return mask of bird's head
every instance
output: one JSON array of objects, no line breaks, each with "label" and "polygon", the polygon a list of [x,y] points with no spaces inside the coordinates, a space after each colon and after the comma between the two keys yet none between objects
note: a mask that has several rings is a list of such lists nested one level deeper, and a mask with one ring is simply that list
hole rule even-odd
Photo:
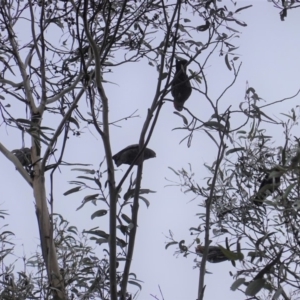
[{"label": "bird's head", "polygon": [[185,72],[186,70],[186,68],[188,61],[184,59],[180,60],[176,60],[176,72],[177,72],[183,69]]}]

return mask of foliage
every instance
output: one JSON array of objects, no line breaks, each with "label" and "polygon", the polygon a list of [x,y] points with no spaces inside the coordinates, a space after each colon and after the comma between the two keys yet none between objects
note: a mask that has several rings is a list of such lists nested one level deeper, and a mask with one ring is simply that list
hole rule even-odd
[{"label": "foliage", "polygon": [[[259,97],[253,88],[248,88],[244,101],[236,111],[230,106],[223,109],[221,103],[226,93],[235,83],[241,67],[234,42],[239,36],[238,28],[247,26],[238,16],[252,5],[239,7],[235,4],[225,5],[217,1],[87,1],[10,1],[4,2],[0,9],[1,36],[0,47],[1,68],[0,89],[1,93],[0,112],[2,123],[11,135],[22,134],[20,148],[10,151],[1,143],[0,150],[14,165],[33,191],[40,237],[41,251],[24,263],[34,269],[33,273],[19,272],[16,280],[13,267],[7,269],[4,276],[2,296],[7,298],[82,299],[132,299],[135,289],[128,289],[128,283],[139,289],[143,287],[131,268],[137,231],[139,204],[142,200],[148,207],[150,203],[145,194],[153,193],[150,187],[142,186],[143,161],[145,150],[155,131],[162,107],[172,101],[168,97],[173,78],[176,59],[186,59],[188,80],[192,83],[193,91],[205,99],[211,106],[211,118],[203,120],[185,106],[184,113],[175,113],[185,125],[175,130],[187,130],[185,139],[189,148],[195,135],[199,131],[205,132],[216,146],[216,162],[205,165],[211,175],[207,180],[207,186],[201,186],[193,181],[192,173],[183,169],[175,172],[182,181],[181,186],[204,200],[205,213],[198,213],[202,224],[190,230],[197,236],[192,243],[197,245],[201,233],[205,233],[204,251],[200,269],[198,300],[203,300],[205,268],[210,240],[209,229],[213,228],[214,235],[227,234],[229,241],[221,252],[234,263],[242,258],[239,240],[246,237],[250,242],[251,261],[244,261],[236,277],[242,285],[247,277],[256,278],[257,270],[250,267],[255,263],[266,273],[274,272],[270,279],[258,278],[259,284],[246,289],[246,294],[256,294],[262,287],[281,290],[280,283],[274,280],[284,274],[287,282],[293,286],[289,265],[295,263],[292,258],[295,253],[297,230],[296,211],[292,205],[298,194],[297,186],[298,144],[290,141],[290,131],[297,121],[296,112],[289,116],[290,122],[276,122],[258,105]],[[120,179],[116,175],[111,147],[111,128],[135,117],[135,112],[118,120],[111,120],[112,99],[108,96],[107,86],[120,83],[111,81],[110,74],[117,72],[122,66],[144,62],[157,71],[157,81],[140,134],[136,139],[139,146],[136,161],[139,159],[136,175],[132,172],[133,164],[128,167]],[[109,216],[109,232],[97,228],[87,229],[82,236],[61,216],[55,217],[55,179],[61,168],[73,166],[74,171],[84,172],[71,182],[64,195],[71,197],[78,191],[87,191],[78,210],[89,204],[100,203],[100,208],[91,215],[91,219]],[[86,133],[85,128],[100,139],[99,148],[104,154],[98,171],[87,165],[84,159],[76,164],[71,163],[64,153],[69,141]],[[264,201],[269,206],[254,209],[249,199],[258,176],[275,165],[280,165],[284,179],[279,191],[282,197],[276,202]],[[231,81],[216,98],[211,95],[211,85],[205,71],[212,56],[218,54],[222,59],[222,63],[231,73]],[[269,139],[260,126],[266,122],[285,127],[286,143],[281,148],[279,161],[275,161],[277,153],[269,147]],[[289,231],[290,243],[285,243],[277,236],[283,219]],[[91,243],[107,253],[101,258],[95,257]],[[231,118],[237,115],[243,117],[243,121],[237,126],[231,124]],[[190,250],[181,240],[178,251],[187,255]],[[31,157],[24,160],[19,158],[26,148],[31,150]],[[19,28],[26,28],[28,35],[18,36]],[[282,268],[278,268],[281,252],[285,260]],[[272,223],[264,216],[274,216]],[[235,148],[228,149],[228,140]],[[281,205],[284,209],[281,215],[278,209]],[[286,252],[294,254],[288,260]],[[172,236],[170,245],[177,243]],[[131,88],[136,89],[134,81]]]},{"label": "foliage", "polygon": [[[201,243],[201,237],[205,236],[205,245],[224,237],[226,241],[226,247],[228,251],[235,247],[237,251],[244,253],[244,258],[237,268],[236,274],[232,274],[233,279],[232,290],[239,290],[250,296],[255,296],[259,299],[279,299],[279,295],[286,299],[290,299],[298,294],[299,281],[298,270],[299,263],[298,259],[299,245],[298,241],[299,223],[299,141],[298,137],[293,137],[293,133],[297,134],[298,121],[300,116],[298,107],[287,114],[283,113],[284,120],[275,121],[273,117],[268,116],[266,107],[276,104],[259,105],[259,97],[254,88],[247,88],[244,102],[240,103],[240,110],[235,112],[244,115],[246,119],[251,119],[249,126],[243,126],[243,130],[237,129],[231,129],[226,132],[226,142],[221,140],[220,134],[212,129],[208,135],[218,144],[217,151],[223,148],[223,156],[211,165],[204,164],[211,175],[205,178],[206,185],[199,184],[193,179],[196,174],[192,171],[192,166],[187,170],[172,170],[180,180],[177,184],[185,193],[192,193],[204,211],[197,214],[201,225],[190,228],[193,239],[188,247],[183,248],[179,246],[178,252],[185,256],[194,253],[193,246]],[[271,176],[274,166],[282,178],[273,193],[266,193],[262,206],[257,206],[254,202],[260,183],[267,174]],[[270,136],[264,128],[266,124],[283,129],[285,140],[279,143]],[[169,235],[170,245],[178,244],[173,235]]]}]

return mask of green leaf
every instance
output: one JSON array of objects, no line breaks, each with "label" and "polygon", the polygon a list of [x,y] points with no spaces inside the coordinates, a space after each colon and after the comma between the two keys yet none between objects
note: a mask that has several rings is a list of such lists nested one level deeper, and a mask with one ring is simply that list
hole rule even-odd
[{"label": "green leaf", "polygon": [[84,176],[77,176],[76,178],[84,179],[89,180],[95,181],[95,179],[90,177]]},{"label": "green leaf", "polygon": [[126,214],[121,214],[122,219],[129,224],[132,223],[131,217],[130,219]]},{"label": "green leaf", "polygon": [[207,121],[209,122],[205,122],[204,121],[203,126],[215,129],[222,131],[225,131],[225,126],[218,122],[212,121]]},{"label": "green leaf", "polygon": [[188,122],[186,117],[178,112],[175,112],[173,113],[181,117],[182,118],[185,125],[188,125]]},{"label": "green leaf", "polygon": [[98,192],[97,194],[89,195],[84,197],[83,201],[86,201],[84,202],[94,200],[99,196]]},{"label": "green leaf", "polygon": [[286,189],[283,195],[283,199],[287,199],[288,196],[292,190],[298,183],[294,183],[290,185],[289,185]]},{"label": "green leaf", "polygon": [[209,137],[214,141],[217,146],[218,148],[219,146],[217,142],[213,136],[206,130],[204,130]]},{"label": "green leaf", "polygon": [[239,25],[245,27],[248,25],[246,23],[235,19],[234,21]]},{"label": "green leaf", "polygon": [[175,173],[175,174],[179,176],[179,173],[175,171],[172,167],[167,167]]},{"label": "green leaf", "polygon": [[239,278],[231,285],[230,289],[233,291],[234,291],[240,287],[245,281],[245,278]]},{"label": "green leaf", "polygon": [[227,151],[226,150],[226,155],[228,155],[232,153],[236,153],[235,152],[246,150],[245,149],[244,147],[239,147],[241,148],[233,148]]},{"label": "green leaf", "polygon": [[96,171],[95,170],[87,169],[77,168],[71,169],[73,171],[79,171],[84,172],[88,174],[92,174],[92,175],[96,173]]},{"label": "green leaf", "polygon": [[170,242],[166,244],[165,248],[166,250],[169,246],[178,244],[178,242],[177,242],[174,241]]},{"label": "green leaf", "polygon": [[226,54],[225,57],[225,62],[227,67],[231,72],[232,68],[231,65],[230,66],[228,54]]},{"label": "green leaf", "polygon": [[220,245],[218,245],[224,255],[229,259],[234,261],[235,260],[243,260],[244,258],[244,257],[243,253],[238,253],[228,250]]},{"label": "green leaf", "polygon": [[80,186],[73,188],[69,190],[62,195],[66,196],[69,195],[69,194],[77,192],[81,190],[81,186]]},{"label": "green leaf", "polygon": [[79,124],[76,119],[72,118],[74,117],[69,117],[69,122],[73,123],[77,126],[78,130],[80,128]]},{"label": "green leaf", "polygon": [[130,280],[128,280],[128,283],[139,287],[140,291],[142,288],[142,286],[138,283],[134,281]]},{"label": "green leaf", "polygon": [[90,230],[88,231],[83,231],[83,233],[90,234],[105,238],[107,239],[109,236],[110,235],[105,232],[101,230]]},{"label": "green leaf", "polygon": [[107,210],[101,209],[103,210],[99,210],[95,212],[91,215],[91,219],[93,219],[97,217],[101,217],[107,214]]},{"label": "green leaf", "polygon": [[267,281],[263,278],[259,279],[258,279],[251,282],[246,289],[245,294],[249,296],[255,296],[264,286],[266,282]]},{"label": "green leaf", "polygon": [[237,13],[245,9],[247,9],[253,6],[254,5],[247,5],[249,6],[245,6],[240,8],[235,11],[235,13]]},{"label": "green leaf", "polygon": [[187,246],[184,245],[185,241],[183,240],[182,239],[179,243],[179,247],[181,251],[186,252],[188,250]]},{"label": "green leaf", "polygon": [[144,197],[143,196],[139,196],[139,199],[143,200],[145,203],[148,209],[149,205],[150,207],[150,202]]}]

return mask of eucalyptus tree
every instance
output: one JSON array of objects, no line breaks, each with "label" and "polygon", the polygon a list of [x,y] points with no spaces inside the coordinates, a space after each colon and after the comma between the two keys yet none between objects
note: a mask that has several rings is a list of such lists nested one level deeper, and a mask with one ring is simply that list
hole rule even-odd
[{"label": "eucalyptus tree", "polygon": [[[42,256],[35,254],[38,277],[23,273],[18,281],[9,276],[3,292],[7,298],[17,295],[24,298],[35,296],[47,299],[87,299],[91,298],[108,299],[130,299],[133,293],[128,290],[128,282],[141,286],[135,278],[129,280],[136,239],[139,205],[141,200],[148,204],[148,200],[142,195],[152,192],[151,188],[141,189],[144,160],[148,158],[147,146],[155,130],[162,108],[174,101],[169,98],[176,62],[184,60],[188,78],[192,86],[192,92],[206,97],[212,108],[213,116],[217,121],[201,120],[188,109],[188,100],[183,109],[191,114],[192,120],[189,124],[184,114],[176,112],[191,133],[187,139],[190,143],[193,131],[203,127],[218,130],[221,141],[217,164],[219,168],[225,149],[224,139],[228,136],[230,110],[220,111],[218,105],[209,98],[207,92],[208,81],[204,70],[213,52],[225,57],[223,66],[232,72],[232,86],[239,73],[238,56],[234,54],[237,47],[230,41],[239,34],[234,27],[247,25],[238,19],[238,13],[250,6],[238,8],[233,4],[231,9],[215,1],[77,1],[14,1],[4,1],[0,7],[1,33],[0,49],[1,53],[1,76],[0,80],[1,98],[0,106],[2,125],[14,139],[22,132],[19,149],[7,149],[4,143],[0,143],[0,150],[11,162],[33,191]],[[135,157],[129,160],[130,164],[121,178],[116,178],[111,145],[111,127],[135,116],[125,114],[121,120],[111,120],[111,109],[118,109],[107,93],[108,76],[125,66],[130,74],[130,64],[147,61],[149,68],[157,68],[156,88],[152,92],[152,99],[147,105],[148,110],[134,149]],[[100,163],[100,170],[94,170],[87,167],[84,159],[77,164],[76,171],[86,173],[72,182],[76,186],[66,191],[67,196],[86,188],[98,191],[85,196],[82,206],[91,202],[99,202],[103,206],[93,214],[92,219],[109,214],[109,231],[87,230],[82,237],[61,215],[56,216],[54,207],[56,185],[54,180],[60,169],[72,166],[65,152],[71,136],[80,136],[84,127],[93,128],[93,133],[100,137],[99,147],[105,154]],[[109,259],[93,257],[87,237],[106,250]],[[199,295],[203,293],[205,262],[203,258],[201,269]],[[204,257],[208,254],[208,235],[205,244]],[[133,165],[138,165],[135,179],[132,172]],[[123,194],[125,182],[129,183]],[[130,203],[132,210],[126,210]],[[133,81],[132,88],[137,88]],[[20,30],[26,34],[20,35]]]}]

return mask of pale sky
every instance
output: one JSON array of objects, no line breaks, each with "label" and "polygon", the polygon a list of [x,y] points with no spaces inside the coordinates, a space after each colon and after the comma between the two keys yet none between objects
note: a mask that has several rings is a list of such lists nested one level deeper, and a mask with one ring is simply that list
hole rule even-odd
[{"label": "pale sky", "polygon": [[[207,175],[203,163],[211,164],[216,157],[217,150],[203,132],[195,133],[191,148],[187,148],[186,143],[178,144],[187,133],[183,131],[172,131],[173,128],[182,126],[182,119],[173,114],[174,110],[172,103],[165,102],[158,123],[148,147],[156,152],[157,158],[145,161],[142,187],[156,191],[156,194],[144,195],[151,203],[148,210],[144,204],[140,203],[139,223],[135,253],[131,271],[144,283],[138,299],[143,300],[153,299],[150,294],[157,295],[160,300],[158,285],[160,285],[166,300],[192,300],[197,298],[199,270],[193,269],[195,256],[191,255],[187,258],[174,256],[175,246],[165,250],[166,237],[170,229],[174,234],[175,239],[191,242],[189,227],[198,227],[199,223],[196,213],[203,212],[198,205],[204,199],[197,199],[191,203],[192,194],[183,194],[178,187],[166,187],[169,183],[166,178],[176,181],[179,179],[168,169],[169,165],[175,170],[183,168],[188,169],[188,163],[192,164],[196,180],[199,180],[199,185],[204,184],[203,178]],[[236,52],[243,63],[241,71],[236,83],[222,101],[222,107],[237,107],[243,100],[247,81],[267,103],[295,94],[300,87],[300,63],[298,59],[300,47],[299,30],[299,10],[289,11],[288,16],[283,23],[279,17],[279,11],[266,1],[239,1],[241,6],[253,4],[252,8],[242,11],[238,17],[247,23],[248,27],[234,26],[241,32],[240,39],[233,42],[240,47]],[[111,132],[113,153],[117,152],[128,145],[138,143],[141,128],[154,95],[158,74],[154,68],[145,62],[115,69],[109,80],[119,85],[106,84],[111,110],[110,120],[114,120],[129,115],[138,108],[138,117],[121,123],[122,128],[112,127]],[[7,210],[10,215],[4,220],[0,220],[0,225],[9,224],[6,229],[15,232],[16,254],[22,256],[25,252],[28,259],[40,243],[32,191],[17,172],[12,164],[0,155],[1,166],[0,179],[2,185],[1,210]],[[76,212],[84,197],[95,192],[86,190],[66,197],[62,194],[72,187],[67,182],[75,179],[80,174],[61,167],[62,173],[57,173],[54,210],[62,214],[71,224],[78,227],[80,231],[97,226],[104,231],[108,224],[108,216],[91,220],[90,216],[95,211],[105,207],[88,205]],[[229,271],[236,272],[229,261],[218,264],[207,263],[207,270],[213,274],[206,275],[205,282],[207,286],[205,292],[205,300],[223,299],[242,300],[246,297],[240,292],[231,292],[230,287],[234,280],[229,275]],[[90,163],[97,169],[104,156],[100,136],[90,136],[88,128],[83,128],[84,134],[77,138],[71,137],[67,146],[66,158],[70,162]],[[208,65],[206,72],[211,89],[211,97],[217,97],[231,80],[233,75],[227,68],[223,57],[215,56]],[[210,107],[200,95],[194,91],[185,106],[203,120],[208,120],[212,114]],[[0,132],[1,143],[11,150],[21,147],[21,134],[2,125]],[[286,113],[298,105],[299,98],[269,108],[268,112],[269,116],[279,116],[280,111]],[[278,143],[283,139],[283,134],[270,128],[269,134],[275,136]],[[117,180],[127,170],[123,165],[117,173]],[[221,244],[225,241],[223,236],[213,241]],[[98,256],[104,255],[103,247],[97,249]],[[22,107],[20,111],[20,117],[24,116]],[[126,182],[122,191],[128,188]],[[29,136],[25,146],[29,146]],[[25,32],[19,31],[20,36]]]}]

